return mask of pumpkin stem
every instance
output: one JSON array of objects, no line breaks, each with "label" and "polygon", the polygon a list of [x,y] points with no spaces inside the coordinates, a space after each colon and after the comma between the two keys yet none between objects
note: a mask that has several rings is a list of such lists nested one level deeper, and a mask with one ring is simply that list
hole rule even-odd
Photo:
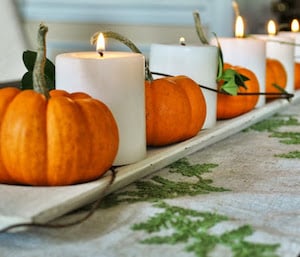
[{"label": "pumpkin stem", "polygon": [[201,23],[200,15],[198,11],[194,11],[196,12],[193,12],[193,14],[195,25],[196,31],[199,38],[202,43],[206,45],[210,43],[209,42],[206,37],[203,27]]},{"label": "pumpkin stem", "polygon": [[[107,32],[102,32],[103,34],[103,36],[107,38],[111,38],[119,41],[124,44],[131,49],[132,52],[142,54],[142,53],[139,49],[132,41],[120,34],[112,31],[105,31]],[[145,79],[148,80],[153,80],[151,72],[150,72],[148,63],[146,60],[145,67]],[[97,41],[98,36],[101,32],[97,32],[95,33],[94,33],[90,40],[91,45],[95,45]]]},{"label": "pumpkin stem", "polygon": [[37,39],[38,46],[37,51],[37,55],[33,71],[33,89],[37,92],[42,93],[47,99],[50,97],[48,88],[47,88],[45,76],[46,53],[46,34],[48,31],[48,27],[42,23],[41,23],[39,27]]}]

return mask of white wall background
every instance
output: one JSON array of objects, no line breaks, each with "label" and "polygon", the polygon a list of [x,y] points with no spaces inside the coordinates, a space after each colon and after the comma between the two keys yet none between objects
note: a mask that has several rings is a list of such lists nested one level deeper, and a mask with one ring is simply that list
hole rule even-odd
[{"label": "white wall background", "polygon": [[26,48],[22,27],[19,19],[18,18],[15,6],[11,0],[1,0],[0,5],[0,30],[2,34],[0,42],[0,83],[3,83],[20,80],[25,72],[26,71],[22,61],[22,53]]},{"label": "white wall background", "polygon": [[[112,0],[108,1],[100,0],[16,0],[22,17],[24,21],[24,26],[31,46],[34,47],[35,33],[37,26],[40,21],[44,21],[49,26],[48,41],[48,50],[50,58],[61,52],[84,50],[90,49],[89,40],[93,33],[100,30],[113,30],[120,33],[134,41],[141,50],[147,55],[151,43],[177,43],[180,36],[185,36],[188,44],[199,44],[194,27],[194,23],[192,14],[195,9],[199,11],[204,25],[211,31],[215,32],[220,36],[231,36],[233,25],[233,12],[230,0],[135,0]],[[111,42],[109,47],[112,49],[123,49],[120,45],[115,42]]]},{"label": "white wall background", "polygon": [[[177,43],[180,36],[184,36],[189,44],[199,44],[194,27],[192,12],[196,10],[200,12],[203,22],[210,32],[215,32],[219,36],[233,36],[234,15],[231,0],[108,0],[14,0],[17,4],[24,23],[24,27],[30,46],[35,48],[35,34],[40,21],[44,21],[49,26],[48,41],[48,55],[52,60],[57,53],[64,52],[86,50],[93,50],[88,41],[93,33],[100,30],[112,30],[120,33],[134,41],[147,57],[150,43]],[[272,0],[237,0],[240,6],[240,11],[247,23],[246,33],[264,33],[267,20],[273,17],[270,8]],[[108,50],[126,50],[126,47],[122,46],[116,42],[109,42]]]}]

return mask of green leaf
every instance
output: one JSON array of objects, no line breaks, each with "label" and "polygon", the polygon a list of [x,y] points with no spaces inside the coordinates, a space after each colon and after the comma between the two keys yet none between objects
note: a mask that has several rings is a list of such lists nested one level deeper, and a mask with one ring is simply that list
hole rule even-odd
[{"label": "green leaf", "polygon": [[275,83],[273,83],[272,86],[278,90],[280,92],[286,94],[288,93],[284,88]]},{"label": "green leaf", "polygon": [[221,77],[223,73],[223,69],[224,63],[222,50],[217,36],[216,33],[213,32],[214,37],[215,36],[217,44],[218,50],[218,70],[217,79],[218,81]]},{"label": "green leaf", "polygon": [[[22,82],[21,89],[33,89],[33,86],[32,75],[37,54],[37,53],[33,51],[28,50],[23,52],[23,62],[28,72],[25,73],[22,79]],[[45,77],[47,86],[50,90],[55,89],[55,65],[48,59],[46,59],[45,70]]]},{"label": "green leaf", "polygon": [[240,87],[244,87],[246,90],[247,88],[244,82],[248,80],[249,80],[249,78],[239,73],[235,70],[231,69],[227,69],[225,70],[224,70],[221,76],[218,81],[222,81],[224,82],[222,86],[221,85],[221,90],[231,95],[237,95],[239,86]]},{"label": "green leaf", "polygon": [[272,86],[277,89],[277,90],[283,94],[286,94],[287,96],[286,100],[287,99],[290,103],[292,96],[293,98],[293,94],[289,94],[284,88],[275,83],[273,83]]},{"label": "green leaf", "polygon": [[28,71],[33,71],[34,66],[36,57],[36,52],[30,51],[28,50],[23,52],[23,62],[25,66]]},{"label": "green leaf", "polygon": [[33,72],[29,71],[25,73],[22,78],[21,85],[21,89],[24,90],[29,89],[33,89],[32,77],[32,73]]},{"label": "green leaf", "polygon": [[249,80],[249,78],[237,72],[236,71],[234,75],[235,77],[235,81],[236,85],[243,87],[246,89],[247,89],[247,87],[244,82],[248,80]]},{"label": "green leaf", "polygon": [[[29,89],[33,89],[33,72],[31,71],[29,71],[25,73],[22,79],[21,88],[22,90]],[[55,86],[55,81],[52,80],[54,79],[50,77],[45,74],[46,84],[46,85],[50,91],[51,90],[55,89],[54,84]]]},{"label": "green leaf", "polygon": [[223,72],[223,65],[224,67],[223,63],[222,58],[219,54],[218,63],[218,68],[217,81],[221,79]]},{"label": "green leaf", "polygon": [[225,69],[222,75],[222,80],[226,81],[233,80],[235,81],[236,71],[235,71],[231,69],[227,69],[226,71]]},{"label": "green leaf", "polygon": [[222,85],[221,89],[228,94],[236,96],[234,95],[237,95],[238,91],[238,87],[236,85],[235,81],[232,79],[228,81]]}]

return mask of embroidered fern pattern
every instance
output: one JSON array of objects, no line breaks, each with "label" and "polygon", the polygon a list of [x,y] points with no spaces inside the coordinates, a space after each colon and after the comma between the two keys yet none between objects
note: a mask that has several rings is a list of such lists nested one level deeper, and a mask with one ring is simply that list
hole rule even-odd
[{"label": "embroidered fern pattern", "polygon": [[[300,144],[300,132],[293,132],[287,131],[281,132],[283,131],[278,131],[279,128],[284,127],[299,126],[300,124],[298,120],[294,117],[292,116],[280,115],[278,114],[266,120],[260,122],[256,124],[245,130],[246,131],[252,130],[259,131],[265,131],[270,133],[269,137],[280,138],[279,142],[285,144],[289,145],[293,145]],[[300,159],[300,155],[298,151],[294,151],[284,154],[278,154],[274,157]]]},{"label": "embroidered fern pattern", "polygon": [[[141,243],[148,244],[174,244],[183,243],[186,245],[184,249],[185,251],[194,253],[198,257],[207,257],[212,250],[214,250],[217,245],[222,245],[230,249],[233,257],[277,257],[276,250],[279,246],[279,244],[260,244],[247,241],[245,238],[253,233],[253,231],[251,227],[247,225],[239,227],[239,228],[216,235],[209,232],[210,229],[221,222],[229,220],[228,217],[214,213],[206,212],[201,212],[190,209],[187,209],[175,206],[171,206],[164,202],[159,202],[154,205],[165,210],[148,219],[148,221],[136,224],[131,228],[134,230],[142,230],[152,236],[142,240]],[[166,235],[163,235],[163,231],[168,231]]]},{"label": "embroidered fern pattern", "polygon": [[134,183],[136,190],[128,191],[123,191],[109,195],[104,200],[101,207],[108,207],[122,202],[126,202],[130,203],[140,201],[154,201],[164,199],[168,199],[183,196],[190,195],[190,196],[202,194],[206,194],[210,192],[221,192],[229,190],[222,187],[217,187],[212,185],[213,181],[209,179],[205,179],[201,176],[206,173],[212,172],[212,169],[218,166],[217,164],[199,164],[191,165],[187,159],[183,158],[169,166],[169,172],[180,174],[184,178],[188,177],[193,178],[192,181],[173,181],[157,175],[145,180],[141,180]]}]

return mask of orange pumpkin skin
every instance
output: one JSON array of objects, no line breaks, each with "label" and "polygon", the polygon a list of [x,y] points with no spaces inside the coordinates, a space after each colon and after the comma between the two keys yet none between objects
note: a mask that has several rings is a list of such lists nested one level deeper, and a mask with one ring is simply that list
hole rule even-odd
[{"label": "orange pumpkin skin", "polygon": [[296,62],[294,66],[294,89],[300,89],[300,63],[298,63]]},{"label": "orange pumpkin skin", "polygon": [[57,186],[75,184],[90,181],[98,178],[110,168],[117,153],[119,140],[117,125],[109,109],[101,102],[83,93],[68,94],[67,92],[56,90],[50,91],[51,97],[47,100],[43,95],[31,90],[20,91],[14,88],[2,88],[0,92],[0,179],[1,183],[32,185],[39,186]]},{"label": "orange pumpkin skin", "polygon": [[[218,93],[217,96],[217,118],[218,120],[234,118],[248,112],[253,109],[256,105],[259,97],[258,95],[235,95],[237,96],[222,94]],[[229,68],[235,70],[239,73],[249,78],[249,80],[245,82],[247,89],[243,88],[244,87],[239,87],[238,92],[243,93],[247,93],[259,92],[259,83],[257,78],[255,74],[250,70],[244,67],[233,66],[227,63],[224,66],[224,70]],[[220,89],[224,81],[220,81],[218,84],[218,89]]]},{"label": "orange pumpkin skin", "polygon": [[147,146],[160,146],[167,145],[185,140],[194,136],[200,131],[203,126],[206,116],[206,104],[204,96],[199,86],[191,79],[185,76],[177,76],[175,77],[163,78],[145,82],[146,102],[146,126]]},{"label": "orange pumpkin skin", "polygon": [[[278,93],[278,89],[276,89],[273,85],[274,83],[278,85],[283,88],[285,88],[287,83],[287,74],[285,69],[283,65],[279,60],[267,58],[266,61],[266,82],[265,80],[266,86],[266,92],[269,93]],[[278,97],[274,96],[266,95],[267,100],[268,99],[273,99]]]}]

